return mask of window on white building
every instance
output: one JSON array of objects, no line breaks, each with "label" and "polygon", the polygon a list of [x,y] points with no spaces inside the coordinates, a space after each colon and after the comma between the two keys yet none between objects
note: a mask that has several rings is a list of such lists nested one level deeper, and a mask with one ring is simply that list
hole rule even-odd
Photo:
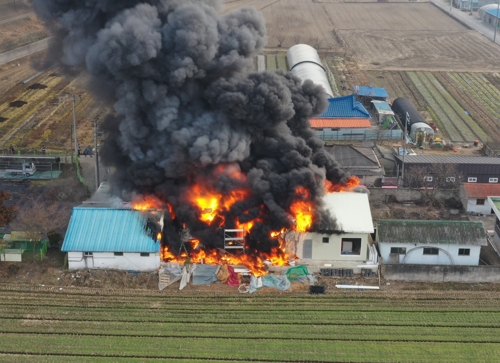
[{"label": "window on white building", "polygon": [[489,178],[489,183],[498,183],[498,178]]},{"label": "window on white building", "polygon": [[425,176],[424,179],[425,182],[431,182],[433,181],[433,177],[431,176]]},{"label": "window on white building", "polygon": [[455,182],[455,177],[446,177],[446,182]]},{"label": "window on white building", "polygon": [[477,182],[477,177],[469,177],[468,180],[468,182],[472,182],[470,183],[475,182],[473,183]]},{"label": "window on white building", "polygon": [[361,249],[361,238],[342,238],[341,253],[343,255],[360,255]]},{"label": "window on white building", "polygon": [[405,255],[406,253],[406,248],[400,247],[392,247],[390,253],[393,254]]},{"label": "window on white building", "polygon": [[123,256],[123,252],[114,252],[114,256]]},{"label": "window on white building", "polygon": [[87,257],[88,256],[93,256],[93,252],[85,252],[84,251],[83,256]]},{"label": "window on white building", "polygon": [[323,237],[322,240],[323,243],[329,243],[329,237]]},{"label": "window on white building", "polygon": [[437,248],[424,248],[423,251],[423,255],[438,255],[439,253],[439,249]]},{"label": "window on white building", "polygon": [[476,199],[476,205],[485,205],[485,199]]},{"label": "window on white building", "polygon": [[459,248],[458,255],[461,256],[470,256],[470,249],[462,248],[460,250]]},{"label": "window on white building", "polygon": [[150,254],[148,253],[140,253],[140,256],[143,257],[149,257]]}]

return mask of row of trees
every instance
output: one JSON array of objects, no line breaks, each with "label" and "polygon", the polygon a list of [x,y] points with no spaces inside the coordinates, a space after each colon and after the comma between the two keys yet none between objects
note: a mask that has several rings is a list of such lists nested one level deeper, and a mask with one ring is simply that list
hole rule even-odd
[{"label": "row of trees", "polygon": [[54,243],[58,243],[60,239],[60,235],[56,231],[62,227],[64,222],[60,215],[57,205],[53,203],[46,203],[39,198],[35,200],[25,200],[23,206],[18,208],[14,205],[8,202],[12,200],[12,196],[8,191],[2,190],[0,193],[0,228],[10,225],[13,230],[23,231],[26,235],[27,239],[32,240],[35,248],[36,243],[40,241],[41,236],[48,236]]}]

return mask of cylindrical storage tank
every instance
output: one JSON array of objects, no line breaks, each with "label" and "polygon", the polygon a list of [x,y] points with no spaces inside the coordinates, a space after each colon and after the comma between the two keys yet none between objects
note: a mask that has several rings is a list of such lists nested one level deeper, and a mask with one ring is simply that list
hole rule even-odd
[{"label": "cylindrical storage tank", "polygon": [[412,124],[419,123],[429,124],[425,120],[423,116],[417,111],[409,99],[405,98],[398,98],[394,100],[391,106],[394,112],[398,117],[404,128],[404,125],[406,121],[406,115],[408,112],[409,118],[409,122],[406,126],[408,132],[410,132]]},{"label": "cylindrical storage tank", "polygon": [[333,97],[333,92],[328,80],[323,66],[316,50],[308,45],[304,44],[299,44],[290,48],[287,53],[288,65],[291,73],[300,78],[303,82],[306,80],[310,80],[315,84],[323,87],[328,97]]}]

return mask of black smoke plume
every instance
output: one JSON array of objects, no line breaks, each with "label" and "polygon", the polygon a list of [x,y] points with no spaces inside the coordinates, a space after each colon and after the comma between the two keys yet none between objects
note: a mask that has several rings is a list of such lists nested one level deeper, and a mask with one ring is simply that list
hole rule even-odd
[{"label": "black smoke plume", "polygon": [[[222,16],[222,2],[218,0],[32,0],[38,15],[53,32],[54,40],[49,53],[68,69],[87,70],[93,77],[90,86],[97,96],[112,100],[115,112],[105,120],[104,126],[109,135],[101,150],[103,162],[113,167],[112,186],[121,193],[154,194],[174,207],[177,224],[166,224],[167,239],[176,251],[179,243],[178,225],[187,224],[193,236],[197,237],[206,245],[219,245],[221,241],[218,221],[214,221],[210,226],[199,220],[200,211],[185,200],[186,190],[198,182],[224,194],[236,188],[250,189],[249,196],[231,207],[222,217],[227,228],[231,228],[236,220],[242,222],[255,221],[249,240],[250,249],[267,252],[276,242],[269,237],[270,232],[292,227],[294,222],[288,209],[294,200],[302,198],[315,202],[314,227],[323,230],[335,230],[335,222],[324,209],[321,201],[324,180],[342,184],[348,179],[309,127],[308,118],[322,113],[328,104],[323,89],[309,81],[303,83],[291,74],[282,72],[251,73],[254,57],[262,52],[267,40],[264,19],[254,8],[244,8]],[[227,165],[224,170],[238,169],[247,176],[245,180],[232,178],[229,172],[216,172],[221,164]],[[308,195],[297,196],[296,187],[307,187]]]}]

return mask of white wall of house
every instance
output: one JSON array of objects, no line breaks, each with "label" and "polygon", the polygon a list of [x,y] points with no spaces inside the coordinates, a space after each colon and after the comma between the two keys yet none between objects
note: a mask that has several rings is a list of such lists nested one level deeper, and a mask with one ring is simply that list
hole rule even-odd
[{"label": "white wall of house", "polygon": [[[332,235],[316,233],[307,233],[305,237],[298,243],[297,250],[297,255],[300,263],[319,264],[340,261],[350,261],[365,262],[369,259],[367,246],[368,242],[368,234],[357,233],[339,234],[332,234]],[[323,239],[328,239],[328,242],[324,242]],[[359,240],[359,249],[357,244]]]},{"label": "white wall of house", "polygon": [[145,271],[154,271],[160,267],[160,253],[151,253],[147,256],[143,256],[139,253],[124,253],[121,257],[112,252],[93,252],[89,255],[83,252],[68,252],[68,267],[70,270],[89,269],[113,269],[122,270]]},{"label": "white wall of house", "polygon": [[488,214],[493,214],[492,209],[490,204],[489,203],[487,198],[468,198],[467,201],[465,209],[466,209],[466,212],[473,213],[479,213],[487,215]]},{"label": "white wall of house", "polygon": [[[404,243],[380,243],[378,244],[380,255],[385,263],[390,263],[391,248],[405,249],[405,254],[399,254],[399,263],[403,263],[404,258],[406,264],[420,264],[459,265],[479,265],[480,246],[468,245],[434,244],[417,244],[419,245]],[[424,248],[438,248],[438,255],[430,254],[424,254]],[[469,250],[469,255],[466,255],[467,251],[461,251],[460,255],[458,250]]]}]

